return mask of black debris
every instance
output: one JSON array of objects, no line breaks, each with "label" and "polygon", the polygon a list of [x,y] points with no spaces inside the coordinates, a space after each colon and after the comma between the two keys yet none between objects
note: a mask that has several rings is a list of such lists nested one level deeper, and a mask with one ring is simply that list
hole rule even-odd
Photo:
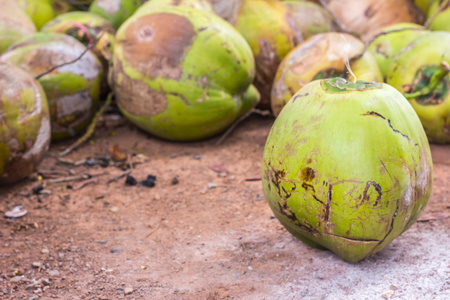
[{"label": "black debris", "polygon": [[156,176],[152,175],[148,175],[146,180],[140,182],[142,186],[143,185],[147,187],[151,188],[155,186]]},{"label": "black debris", "polygon": [[130,185],[133,186],[137,185],[138,182],[137,181],[133,176],[129,175],[127,175],[125,182],[126,185]]}]

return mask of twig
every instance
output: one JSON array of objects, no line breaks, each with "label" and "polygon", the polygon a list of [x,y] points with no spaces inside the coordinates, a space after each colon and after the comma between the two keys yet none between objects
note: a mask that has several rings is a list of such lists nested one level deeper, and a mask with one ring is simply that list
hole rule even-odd
[{"label": "twig", "polygon": [[92,179],[88,179],[80,182],[76,184],[72,187],[74,191],[75,190],[79,190],[87,185],[93,183],[95,183],[99,180],[96,178],[90,178]]},{"label": "twig", "polygon": [[254,109],[252,109],[243,115],[233,122],[233,123],[224,133],[216,143],[215,145],[219,145],[223,143],[223,142],[233,131],[237,126],[239,124],[246,119],[253,113],[254,113]]},{"label": "twig", "polygon": [[131,173],[131,169],[130,169],[126,171],[116,176],[115,176],[107,181],[107,185],[108,184],[112,182],[116,181],[130,174]]},{"label": "twig", "polygon": [[38,80],[42,77],[61,67],[74,63],[81,59],[87,52],[96,46],[101,36],[99,36],[94,43],[90,44],[79,56],[71,61],[54,66],[48,70],[36,76],[35,79]]},{"label": "twig", "polygon": [[89,179],[91,178],[91,176],[87,174],[82,174],[84,175],[76,176],[70,176],[61,178],[53,179],[49,180],[48,183],[60,183],[74,181],[79,181]]},{"label": "twig", "polygon": [[104,104],[96,114],[87,129],[84,135],[73,144],[59,154],[59,158],[65,156],[70,153],[86,141],[92,136],[94,132],[99,119],[110,104],[112,99],[113,94],[109,93],[106,100]]},{"label": "twig", "polygon": [[49,183],[60,183],[72,181],[78,181],[87,180],[96,177],[104,176],[110,174],[107,172],[102,172],[104,173],[92,174],[85,174],[77,176],[70,176],[56,179],[52,179],[47,182]]}]

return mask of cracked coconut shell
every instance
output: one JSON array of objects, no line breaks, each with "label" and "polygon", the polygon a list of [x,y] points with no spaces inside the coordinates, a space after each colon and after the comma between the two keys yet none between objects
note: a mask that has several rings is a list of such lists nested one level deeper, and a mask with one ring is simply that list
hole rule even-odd
[{"label": "cracked coconut shell", "polygon": [[348,262],[356,262],[368,257],[381,250],[411,226],[424,210],[431,192],[432,182],[432,161],[428,141],[419,119],[408,101],[395,89],[387,84],[361,81],[352,84],[341,77],[311,82],[296,93],[274,122],[265,146],[262,167],[262,180],[265,196],[274,214],[289,232],[309,245],[329,249]]},{"label": "cracked coconut shell", "polygon": [[136,125],[154,135],[171,140],[195,140],[212,136],[224,130],[236,119],[246,113],[255,106],[259,99],[259,95],[252,83],[255,73],[254,59],[250,48],[240,34],[228,23],[215,15],[183,6],[163,6],[159,7],[147,6],[140,9],[120,27],[116,35],[113,66],[113,87],[118,105],[124,115]]},{"label": "cracked coconut shell", "polygon": [[0,184],[6,184],[15,182],[26,178],[38,165],[48,149],[50,142],[50,119],[46,96],[41,86],[30,74],[18,67],[11,64],[0,62]]}]

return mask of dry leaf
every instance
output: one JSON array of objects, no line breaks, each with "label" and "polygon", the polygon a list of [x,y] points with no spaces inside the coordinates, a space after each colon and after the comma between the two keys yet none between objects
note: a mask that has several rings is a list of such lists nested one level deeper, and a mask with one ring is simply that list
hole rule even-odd
[{"label": "dry leaf", "polygon": [[114,145],[109,148],[109,151],[114,161],[123,161],[127,159],[127,155],[123,152],[120,149],[118,145]]}]

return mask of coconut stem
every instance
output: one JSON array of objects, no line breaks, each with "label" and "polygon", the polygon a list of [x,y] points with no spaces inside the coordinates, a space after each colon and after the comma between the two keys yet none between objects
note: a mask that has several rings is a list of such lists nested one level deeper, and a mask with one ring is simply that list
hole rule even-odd
[{"label": "coconut stem", "polygon": [[113,94],[111,91],[108,95],[106,100],[104,104],[96,114],[89,125],[84,135],[82,136],[73,144],[59,154],[59,157],[62,157],[70,153],[90,138],[93,134],[95,130],[98,120],[103,114],[106,109],[110,106]]},{"label": "coconut stem", "polygon": [[450,71],[450,65],[445,61],[444,60],[441,64],[441,68],[435,73],[433,75],[430,79],[428,86],[425,87],[419,91],[412,93],[404,93],[405,98],[410,99],[416,98],[422,96],[432,93],[436,87],[440,82]]}]

